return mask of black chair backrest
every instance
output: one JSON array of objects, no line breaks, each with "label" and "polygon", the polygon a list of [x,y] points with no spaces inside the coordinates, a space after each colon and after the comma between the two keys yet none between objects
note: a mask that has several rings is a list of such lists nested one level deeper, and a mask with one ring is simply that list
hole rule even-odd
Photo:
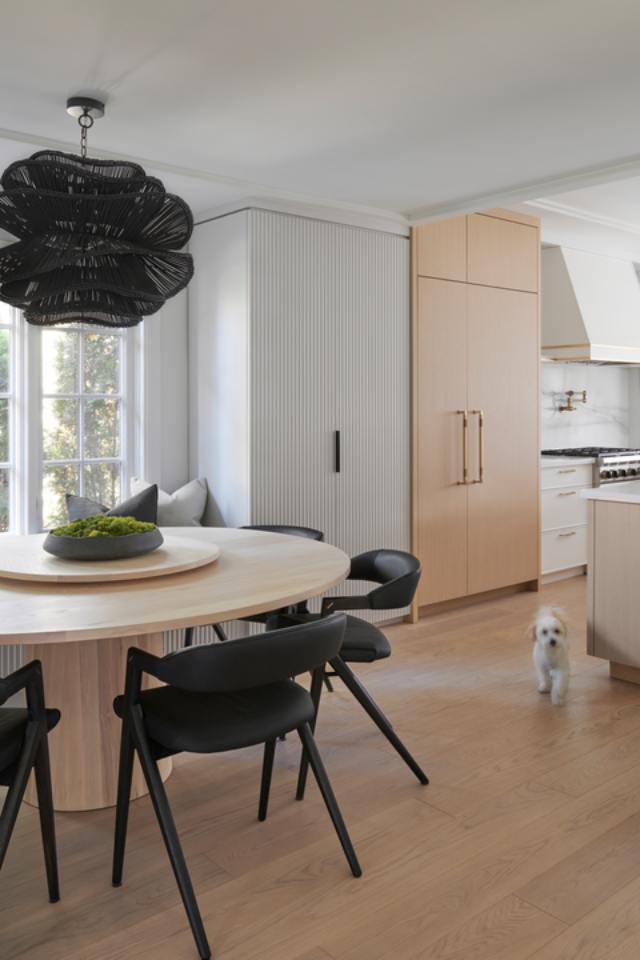
[{"label": "black chair backrest", "polygon": [[361,554],[351,559],[351,568],[348,579],[367,581],[381,584],[367,595],[368,602],[370,609],[396,609],[408,606],[412,603],[421,575],[421,566],[419,560],[409,552],[385,549],[378,549]]},{"label": "black chair backrest", "polygon": [[223,693],[263,686],[311,671],[336,656],[342,644],[346,621],[345,615],[336,614],[310,623],[267,632],[223,643],[183,648],[164,657],[155,664],[154,675],[169,685],[193,692]]},{"label": "black chair backrest", "polygon": [[278,525],[245,525],[238,529],[277,533],[285,535],[297,536],[318,541],[324,541],[324,536],[323,532],[315,529],[302,526]]}]

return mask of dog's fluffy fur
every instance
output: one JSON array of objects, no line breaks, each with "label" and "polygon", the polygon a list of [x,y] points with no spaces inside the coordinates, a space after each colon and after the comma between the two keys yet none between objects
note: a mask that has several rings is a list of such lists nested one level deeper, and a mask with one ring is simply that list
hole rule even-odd
[{"label": "dog's fluffy fur", "polygon": [[529,629],[529,635],[534,644],[533,651],[533,659],[540,693],[551,693],[551,702],[555,705],[563,705],[568,691],[570,670],[569,663],[569,646],[567,626],[559,611],[549,608],[539,609],[536,619]]}]

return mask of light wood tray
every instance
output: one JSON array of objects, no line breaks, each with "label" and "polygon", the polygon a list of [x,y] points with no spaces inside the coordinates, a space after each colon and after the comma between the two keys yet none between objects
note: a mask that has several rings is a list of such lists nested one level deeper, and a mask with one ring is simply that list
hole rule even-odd
[{"label": "light wood tray", "polygon": [[217,544],[185,536],[176,536],[163,532],[164,544],[153,552],[136,558],[106,561],[73,561],[57,558],[46,553],[41,546],[46,534],[23,536],[1,536],[0,541],[0,578],[25,581],[64,583],[105,582],[142,579],[169,575],[197,568],[213,562],[220,556],[220,549]]}]

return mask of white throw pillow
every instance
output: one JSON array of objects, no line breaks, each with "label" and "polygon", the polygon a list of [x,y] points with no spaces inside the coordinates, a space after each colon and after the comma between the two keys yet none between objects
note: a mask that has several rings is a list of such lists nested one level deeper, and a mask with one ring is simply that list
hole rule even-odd
[{"label": "white throw pillow", "polygon": [[[158,526],[162,527],[189,526],[199,526],[206,507],[208,491],[206,480],[202,479],[194,479],[171,494],[158,488]],[[131,495],[136,495],[153,484],[146,480],[132,476],[130,486]]]}]

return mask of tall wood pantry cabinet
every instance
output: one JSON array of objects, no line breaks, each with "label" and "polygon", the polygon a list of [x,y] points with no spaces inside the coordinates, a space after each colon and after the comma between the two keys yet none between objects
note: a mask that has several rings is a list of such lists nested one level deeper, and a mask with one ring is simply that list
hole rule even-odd
[{"label": "tall wood pantry cabinet", "polygon": [[314,527],[351,556],[376,547],[410,548],[410,245],[406,236],[258,209],[244,210],[196,225],[191,244],[196,273],[189,287],[190,421],[191,471],[208,479],[214,507],[208,521],[236,525],[255,523],[287,523]]},{"label": "tall wood pantry cabinet", "polygon": [[539,574],[539,222],[533,218],[501,209],[415,227],[412,236],[414,402],[413,435],[413,548],[424,564],[417,604],[422,607],[519,584],[536,586]]}]

